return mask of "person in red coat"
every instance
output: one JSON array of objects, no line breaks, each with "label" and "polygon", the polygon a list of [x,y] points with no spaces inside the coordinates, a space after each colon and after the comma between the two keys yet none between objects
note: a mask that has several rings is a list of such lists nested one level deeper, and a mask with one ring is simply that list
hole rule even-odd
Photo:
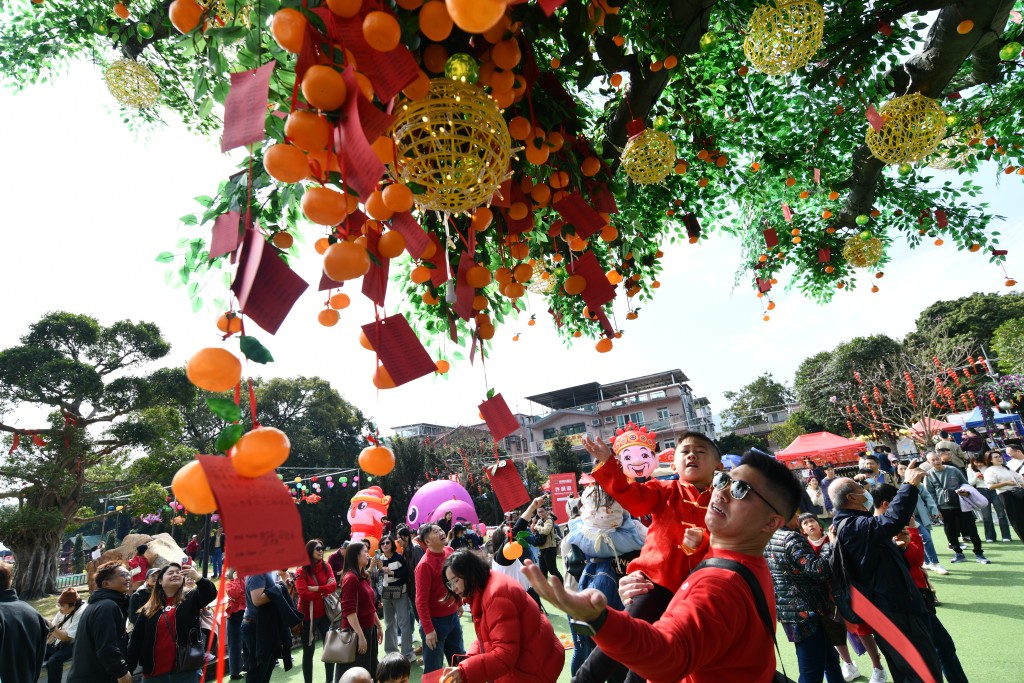
[{"label": "person in red coat", "polygon": [[555,683],[564,666],[565,648],[556,636],[550,622],[542,613],[534,600],[518,582],[499,572],[492,572],[489,563],[471,550],[460,549],[446,559],[443,568],[448,592],[453,599],[468,601],[478,639],[469,647],[469,657],[442,677],[442,683]]},{"label": "person in red coat", "polygon": [[129,560],[128,564],[129,570],[132,575],[132,589],[133,591],[142,585],[146,580],[149,567],[148,559],[145,557],[148,550],[148,545],[143,544],[136,547],[136,554]]},{"label": "person in red coat", "polygon": [[[313,671],[313,659],[317,632],[322,641],[330,628],[330,621],[325,612],[324,599],[336,592],[337,584],[333,570],[324,560],[324,543],[319,539],[312,539],[305,544],[309,563],[301,567],[296,571],[295,584],[299,599],[298,609],[303,614],[302,631],[302,645],[303,655],[302,664],[304,683],[312,683]],[[326,681],[334,681],[334,667],[333,663],[325,663]]]}]

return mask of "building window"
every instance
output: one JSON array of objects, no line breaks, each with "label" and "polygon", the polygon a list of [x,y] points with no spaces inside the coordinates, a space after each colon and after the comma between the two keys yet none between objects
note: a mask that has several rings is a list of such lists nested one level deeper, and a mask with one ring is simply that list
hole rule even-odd
[{"label": "building window", "polygon": [[625,400],[621,399],[616,399],[612,400],[611,405],[613,408],[618,407],[625,405]]},{"label": "building window", "polygon": [[619,428],[624,428],[628,423],[632,422],[639,427],[644,425],[644,416],[643,412],[635,412],[622,415],[617,415],[617,423]]},{"label": "building window", "polygon": [[616,421],[614,416],[605,416],[604,418],[604,422],[609,424],[614,423]]},{"label": "building window", "polygon": [[586,433],[586,427],[584,423],[580,422],[564,426],[561,430],[561,434],[568,435],[581,434]]},{"label": "building window", "polygon": [[555,438],[557,432],[557,428],[547,428],[543,430],[543,437],[545,440]]},{"label": "building window", "polygon": [[657,410],[657,418],[660,420],[665,420],[669,419],[670,412],[668,407],[658,407]]},{"label": "building window", "polygon": [[675,448],[676,444],[675,439],[669,439],[664,442],[661,448],[663,450],[671,448]]}]

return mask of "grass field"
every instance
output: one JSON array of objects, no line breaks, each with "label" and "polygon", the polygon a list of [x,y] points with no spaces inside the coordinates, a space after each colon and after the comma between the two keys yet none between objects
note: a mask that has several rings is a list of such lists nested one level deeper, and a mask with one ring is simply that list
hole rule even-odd
[{"label": "grass field", "polygon": [[[929,573],[941,603],[937,613],[957,644],[959,657],[969,678],[976,681],[1024,681],[1019,654],[1014,636],[1024,625],[1024,594],[1021,590],[1021,581],[1024,577],[1024,546],[1018,540],[1011,543],[985,544],[986,555],[993,563],[989,565],[976,564],[968,551],[969,562],[954,565],[948,564],[952,553],[940,551],[940,559],[951,573],[944,577]],[[780,627],[778,634],[783,664],[790,678],[797,680],[798,671],[794,649]],[[302,683],[300,650],[294,652],[296,667],[291,672],[276,671],[272,681],[284,683]],[[566,616],[548,605],[549,617],[557,633],[569,633]],[[55,596],[31,603],[49,618],[55,611]],[[467,645],[475,639],[472,622],[467,615],[463,617],[464,638]],[[569,665],[572,653],[570,649],[566,654],[566,663],[558,683],[570,682]],[[866,655],[856,659],[862,673],[870,674],[870,661]],[[317,656],[313,680],[318,683],[324,680],[324,672]],[[419,683],[421,668],[413,666],[412,683]]]}]

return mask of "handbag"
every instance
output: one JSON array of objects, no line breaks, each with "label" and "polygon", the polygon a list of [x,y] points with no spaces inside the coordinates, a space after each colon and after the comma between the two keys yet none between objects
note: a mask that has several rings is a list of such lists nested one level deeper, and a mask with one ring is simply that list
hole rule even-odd
[{"label": "handbag", "polygon": [[399,586],[395,587],[384,587],[381,594],[382,599],[387,600],[399,600],[404,592],[404,587]]},{"label": "handbag", "polygon": [[[185,645],[176,642],[175,672],[197,671],[205,667],[206,663],[206,654],[205,650],[199,642],[194,642],[195,628],[189,632],[189,643]],[[170,621],[165,611],[164,615],[167,620],[167,624],[170,629]]]},{"label": "handbag", "polygon": [[[323,663],[344,664],[351,664],[356,660],[358,639],[354,630],[348,628],[340,629],[332,626],[325,636],[321,659]],[[359,596],[357,592],[356,614],[358,619]]]},{"label": "handbag", "polygon": [[323,603],[325,613],[331,623],[341,620],[342,613],[340,600],[336,593],[334,593],[324,596]]}]

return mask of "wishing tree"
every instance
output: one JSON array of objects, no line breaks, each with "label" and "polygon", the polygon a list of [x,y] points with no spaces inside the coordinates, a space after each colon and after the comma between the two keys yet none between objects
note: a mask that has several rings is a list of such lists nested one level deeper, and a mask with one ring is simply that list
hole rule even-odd
[{"label": "wishing tree", "polygon": [[[655,294],[666,242],[711,240],[717,232],[740,236],[739,275],[771,311],[771,287],[781,282],[822,303],[887,264],[895,241],[945,243],[1003,264],[991,213],[979,202],[975,174],[1024,175],[1020,141],[1022,88],[1019,3],[1003,0],[956,3],[945,0],[718,2],[711,0],[308,0],[41,1],[4,7],[0,67],[15,87],[51,78],[70,60],[90,59],[104,65],[110,91],[130,112],[131,124],[156,123],[171,111],[202,135],[221,134],[224,149],[246,145],[250,155],[196,214],[183,219],[196,233],[160,257],[187,288],[196,311],[204,305],[200,293],[221,268],[234,273],[234,303],[221,325],[226,334],[240,330],[236,312],[273,333],[305,286],[286,265],[310,243],[324,259],[322,324],[333,325],[350,301],[348,281],[362,279],[362,292],[383,309],[403,312],[423,338],[446,335],[475,351],[529,297],[549,311],[564,338],[590,336],[607,352],[622,326],[615,309],[635,319],[637,304]],[[401,384],[385,358],[377,386]],[[274,277],[273,296],[253,293]]]}]

